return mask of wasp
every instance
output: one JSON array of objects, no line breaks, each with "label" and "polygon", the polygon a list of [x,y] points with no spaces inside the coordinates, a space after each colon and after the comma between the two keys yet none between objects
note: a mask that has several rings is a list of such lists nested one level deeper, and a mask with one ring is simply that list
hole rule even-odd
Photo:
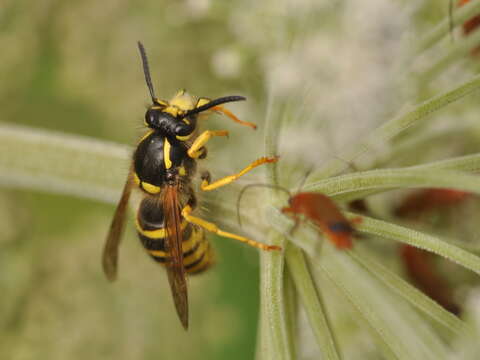
[{"label": "wasp", "polygon": [[323,232],[329,241],[339,249],[350,249],[353,245],[352,239],[355,232],[352,222],[359,222],[359,218],[351,222],[340,211],[337,205],[327,196],[323,194],[314,192],[299,192],[293,195],[286,189],[280,186],[267,184],[249,184],[242,189],[237,200],[237,209],[238,221],[241,225],[240,210],[240,203],[244,193],[248,188],[260,186],[267,187],[280,190],[288,194],[288,206],[281,207],[280,211],[293,219],[295,222],[292,232],[301,222],[301,216],[312,222],[317,228]]},{"label": "wasp", "polygon": [[[133,154],[132,164],[111,224],[102,255],[103,270],[110,281],[116,280],[119,244],[124,230],[126,210],[132,190],[139,189],[143,197],[136,213],[135,223],[139,239],[150,256],[165,267],[177,313],[184,328],[188,329],[188,299],[186,275],[201,273],[212,265],[214,258],[212,247],[205,237],[205,231],[211,232],[223,237],[234,239],[263,250],[280,250],[279,246],[271,246],[222,230],[215,224],[202,219],[192,214],[197,206],[197,202],[191,179],[195,174],[197,160],[207,157],[206,143],[213,137],[227,136],[229,132],[222,130],[216,131],[208,130],[198,133],[198,117],[213,111],[222,113],[234,121],[252,128],[256,127],[253,123],[242,121],[221,105],[225,103],[246,100],[241,96],[227,96],[212,100],[205,98],[195,98],[182,89],[169,101],[161,100],[156,97],[151,78],[146,52],[142,43],[138,43],[145,79],[152,101],[145,114],[145,124],[147,131],[140,140]],[[212,182],[209,171],[202,173],[200,189],[204,191],[210,191],[231,183],[254,168],[263,164],[275,162],[277,158],[263,157],[253,162],[239,172]]]}]

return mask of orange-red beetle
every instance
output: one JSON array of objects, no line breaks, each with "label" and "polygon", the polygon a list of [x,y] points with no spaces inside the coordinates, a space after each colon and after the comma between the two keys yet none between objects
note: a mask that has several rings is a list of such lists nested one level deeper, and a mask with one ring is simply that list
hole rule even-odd
[{"label": "orange-red beetle", "polygon": [[250,187],[260,186],[273,188],[283,191],[289,195],[289,205],[282,208],[281,212],[293,218],[298,226],[301,220],[299,216],[303,216],[308,220],[315,224],[325,235],[327,239],[339,249],[348,249],[352,247],[352,238],[354,231],[350,221],[342,214],[335,203],[327,196],[321,193],[309,192],[300,192],[292,196],[290,191],[282,187],[268,184],[251,184],[244,187],[240,192],[237,203],[237,210],[238,220],[240,224],[240,202],[244,192]]},{"label": "orange-red beetle", "polygon": [[281,211],[295,219],[296,223],[300,221],[298,216],[302,215],[316,225],[338,249],[348,249],[352,247],[352,237],[354,230],[350,223],[340,211],[335,203],[327,196],[320,193],[308,192],[301,192],[289,198],[289,206],[282,208]]}]

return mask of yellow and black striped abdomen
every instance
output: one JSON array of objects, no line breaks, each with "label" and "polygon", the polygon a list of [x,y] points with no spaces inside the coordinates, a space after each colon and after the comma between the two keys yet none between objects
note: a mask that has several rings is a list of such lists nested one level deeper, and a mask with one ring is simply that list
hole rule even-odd
[{"label": "yellow and black striped abdomen", "polygon": [[[162,264],[168,262],[168,255],[165,251],[165,240],[166,232],[164,226],[164,217],[162,208],[158,202],[154,202],[149,198],[145,198],[141,203],[137,213],[136,222],[137,233],[142,244],[153,259]],[[182,241],[183,263],[186,271],[190,274],[200,273],[208,268],[213,263],[214,257],[213,250],[207,240],[203,229],[197,225],[191,224],[183,219],[180,227],[182,234]]]}]

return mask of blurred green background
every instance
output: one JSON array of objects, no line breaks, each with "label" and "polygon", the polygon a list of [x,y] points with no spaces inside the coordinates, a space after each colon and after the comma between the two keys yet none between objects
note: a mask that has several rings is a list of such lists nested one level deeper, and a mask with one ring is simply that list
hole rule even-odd
[{"label": "blurred green background", "polygon": [[[208,128],[231,130],[228,146],[224,140],[211,141],[208,164],[215,178],[228,174],[262,154],[263,146],[261,134],[269,96],[273,94],[293,100],[281,109],[296,115],[314,128],[300,134],[297,142],[284,141],[286,158],[295,161],[301,155],[319,162],[390,116],[405,102],[413,103],[437,91],[435,85],[421,93],[406,87],[400,88],[389,70],[392,57],[402,52],[414,37],[446,15],[448,4],[432,1],[375,1],[366,7],[355,1],[222,1],[218,0],[156,1],[47,1],[5,0],[0,5],[0,42],[3,52],[0,68],[0,121],[100,139],[133,146],[142,129],[143,115],[149,100],[136,44],[140,39],[147,48],[156,95],[167,100],[181,87],[198,96],[215,97],[235,94],[248,96],[248,102],[229,106],[243,119],[257,123],[260,129],[255,133],[219,117],[208,120]],[[212,238],[218,257],[217,265],[206,274],[190,279],[191,327],[187,333],[183,330],[174,310],[164,272],[145,255],[130,223],[121,250],[119,279],[113,286],[105,279],[100,266],[100,254],[114,207],[90,200],[17,189],[0,189],[0,359],[250,359],[254,357],[258,311],[258,255],[256,251],[224,239]],[[316,119],[320,103],[326,103],[322,116],[332,122],[323,128]],[[359,103],[347,108],[337,99],[354,98]],[[406,33],[407,40],[400,45],[400,29]],[[288,174],[302,176],[293,165]],[[319,97],[315,86],[321,83],[324,89]],[[342,91],[332,93],[332,83]],[[356,29],[350,24],[360,24],[366,28]],[[337,72],[331,70],[338,63],[342,64]],[[318,43],[325,47],[313,52]]]}]

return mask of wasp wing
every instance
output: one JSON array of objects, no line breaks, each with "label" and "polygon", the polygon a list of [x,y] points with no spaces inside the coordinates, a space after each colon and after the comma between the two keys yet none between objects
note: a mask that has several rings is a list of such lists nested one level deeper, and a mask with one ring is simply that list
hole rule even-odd
[{"label": "wasp wing", "polygon": [[182,238],[181,224],[182,220],[181,211],[181,207],[178,198],[178,186],[168,185],[165,189],[162,203],[165,217],[165,228],[166,232],[164,248],[167,255],[167,260],[165,264],[167,270],[168,278],[171,290],[177,313],[184,328],[188,329],[188,298],[186,276],[185,269],[183,263]]},{"label": "wasp wing", "polygon": [[102,264],[104,272],[109,281],[115,281],[117,274],[118,249],[125,226],[125,217],[133,183],[132,178],[132,171],[131,169],[125,183],[121,197],[112,220],[103,251],[102,258]]}]

